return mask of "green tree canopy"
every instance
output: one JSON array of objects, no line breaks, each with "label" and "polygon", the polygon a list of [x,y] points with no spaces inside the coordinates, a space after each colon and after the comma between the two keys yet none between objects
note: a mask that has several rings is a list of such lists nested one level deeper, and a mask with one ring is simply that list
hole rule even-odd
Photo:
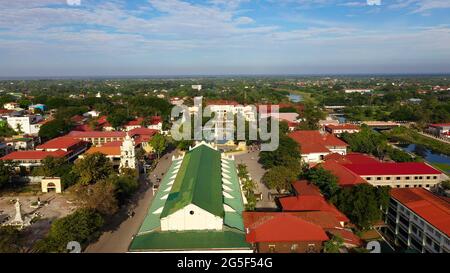
[{"label": "green tree canopy", "polygon": [[297,143],[293,140],[287,136],[281,134],[279,141],[279,146],[277,150],[273,151],[262,151],[260,154],[259,163],[261,163],[266,170],[275,166],[285,166],[291,164],[296,164],[300,165],[300,161],[301,157],[299,147]]},{"label": "green tree canopy", "polygon": [[363,229],[368,229],[374,222],[381,220],[382,215],[381,206],[386,207],[389,199],[389,188],[381,189],[381,190],[368,184],[362,184],[349,188],[345,188],[341,190],[337,198],[337,202],[336,202],[338,209],[348,216],[351,221],[359,227]]},{"label": "green tree canopy", "polygon": [[100,153],[95,153],[93,154],[88,154],[82,159],[77,160],[74,165],[73,170],[75,174],[79,177],[79,184],[86,185],[93,184],[97,182],[105,179],[109,177],[114,172],[113,167],[109,159],[104,155]]},{"label": "green tree canopy", "polygon": [[152,147],[157,155],[159,160],[161,155],[165,150],[167,146],[167,142],[166,138],[162,135],[161,134],[157,134],[153,136],[149,143]]},{"label": "green tree canopy", "polygon": [[37,242],[34,249],[39,252],[58,252],[62,253],[67,252],[67,243],[73,241],[77,241],[84,247],[92,240],[97,237],[98,237],[100,228],[104,225],[104,220],[101,215],[93,210],[82,208],[84,209],[79,209],[72,214],[56,220],[52,223],[50,231],[47,236],[47,237],[42,240]]},{"label": "green tree canopy", "polygon": [[282,166],[275,166],[269,170],[264,174],[262,178],[262,182],[270,189],[274,189],[280,193],[284,191],[290,190],[292,183],[297,180],[299,173],[291,168],[286,167]]},{"label": "green tree canopy", "polygon": [[316,168],[312,168],[307,171],[304,175],[306,179],[310,181],[319,188],[322,194],[328,199],[332,198],[338,192],[339,188],[338,181],[337,177],[333,175],[330,171],[326,170],[321,167]]}]

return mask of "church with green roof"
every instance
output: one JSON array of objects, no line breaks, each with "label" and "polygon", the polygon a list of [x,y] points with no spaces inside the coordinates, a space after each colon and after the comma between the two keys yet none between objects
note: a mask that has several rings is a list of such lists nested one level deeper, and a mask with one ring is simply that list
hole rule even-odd
[{"label": "church with green roof", "polygon": [[191,149],[179,158],[174,157],[172,164],[162,181],[145,218],[138,232],[134,237],[129,248],[130,252],[242,252],[253,252],[250,245],[246,242],[242,214],[244,210],[245,197],[242,193],[234,158],[226,156],[209,144],[202,142]]}]

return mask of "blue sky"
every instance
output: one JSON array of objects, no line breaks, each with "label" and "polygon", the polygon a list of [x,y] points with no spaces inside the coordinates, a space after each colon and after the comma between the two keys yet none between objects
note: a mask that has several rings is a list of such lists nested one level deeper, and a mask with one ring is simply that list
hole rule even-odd
[{"label": "blue sky", "polygon": [[244,74],[312,74],[383,73],[450,73],[450,0],[197,0],[130,0],[22,0],[8,1],[0,0],[0,77],[19,76],[68,76],[135,75]]}]

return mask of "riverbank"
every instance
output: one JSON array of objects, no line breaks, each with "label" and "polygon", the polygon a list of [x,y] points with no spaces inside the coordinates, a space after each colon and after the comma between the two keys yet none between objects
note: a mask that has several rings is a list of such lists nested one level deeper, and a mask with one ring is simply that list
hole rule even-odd
[{"label": "riverbank", "polygon": [[395,142],[413,144],[420,145],[426,148],[435,153],[442,154],[450,156],[450,144],[445,143],[428,137],[420,134],[412,129],[404,127],[398,127],[388,131],[384,131],[383,133],[391,142]]}]

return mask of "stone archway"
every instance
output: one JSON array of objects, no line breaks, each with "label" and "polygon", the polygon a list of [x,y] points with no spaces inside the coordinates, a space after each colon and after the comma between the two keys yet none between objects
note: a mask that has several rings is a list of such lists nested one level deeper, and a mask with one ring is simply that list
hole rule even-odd
[{"label": "stone archway", "polygon": [[42,192],[46,193],[53,190],[57,193],[62,193],[61,180],[60,178],[43,178],[41,182],[41,186]]}]

